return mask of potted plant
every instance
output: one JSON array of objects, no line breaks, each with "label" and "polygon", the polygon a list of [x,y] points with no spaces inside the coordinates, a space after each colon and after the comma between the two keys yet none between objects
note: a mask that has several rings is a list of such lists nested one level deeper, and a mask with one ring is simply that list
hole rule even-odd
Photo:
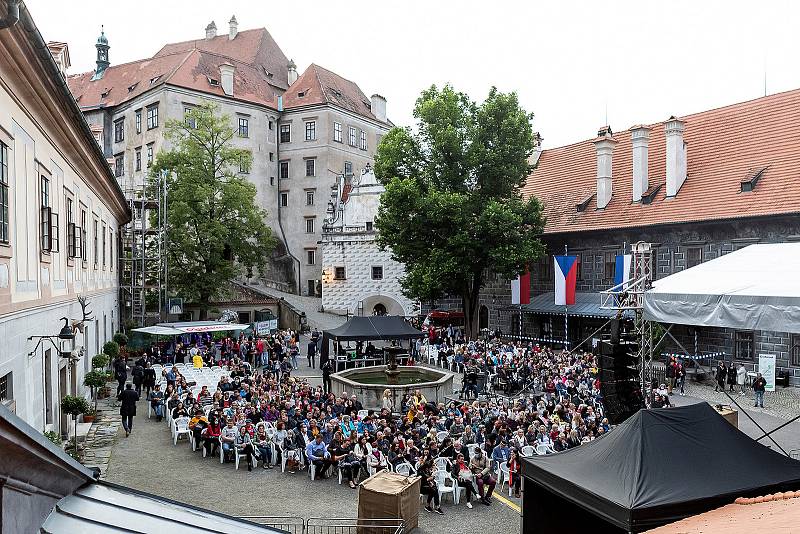
[{"label": "potted plant", "polygon": [[[92,396],[94,400],[94,412],[91,416],[92,422],[97,409],[97,402],[98,398],[97,393],[99,389],[105,386],[107,381],[107,375],[104,371],[96,370],[92,370],[84,376],[84,386],[90,387]],[[85,423],[90,421],[86,421],[86,417],[84,417]]]},{"label": "potted plant", "polygon": [[128,336],[121,332],[117,332],[119,333],[114,334],[113,338],[112,338],[114,342],[118,344],[121,348],[127,345],[128,341]]},{"label": "potted plant", "polygon": [[78,452],[77,443],[77,419],[78,415],[84,414],[90,411],[91,409],[90,405],[84,397],[68,395],[61,399],[61,409],[64,414],[68,414],[72,416],[74,423],[74,440],[73,449],[76,456]]},{"label": "potted plant", "polygon": [[57,432],[51,431],[46,431],[45,433],[44,431],[44,436],[54,444],[60,447],[62,445],[62,441],[61,437]]},{"label": "potted plant", "polygon": [[107,367],[109,360],[108,356],[104,354],[97,354],[92,359],[92,369],[104,369]]},{"label": "potted plant", "polygon": [[116,359],[120,352],[120,348],[119,344],[114,341],[108,341],[103,346],[103,353],[107,355],[111,360]]},{"label": "potted plant", "polygon": [[96,415],[96,409],[91,407],[88,411],[83,414],[83,422],[86,423],[93,423],[95,419]]}]

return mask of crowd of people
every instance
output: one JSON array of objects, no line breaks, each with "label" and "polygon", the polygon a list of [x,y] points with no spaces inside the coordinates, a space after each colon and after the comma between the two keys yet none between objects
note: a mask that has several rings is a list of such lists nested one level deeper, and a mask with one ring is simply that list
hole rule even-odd
[{"label": "crowd of people", "polygon": [[[418,391],[408,393],[396,402],[387,390],[380,410],[365,410],[356,395],[332,394],[326,384],[314,385],[292,374],[298,367],[300,337],[296,332],[280,331],[264,339],[243,337],[216,341],[200,337],[172,346],[175,355],[194,366],[221,365],[226,369],[216,385],[195,388],[177,366],[166,365],[157,378],[152,367],[159,357],[144,352],[133,365],[134,388],[145,395],[156,419],[189,417],[189,428],[205,457],[219,457],[221,447],[223,461],[233,460],[236,453],[244,456],[250,471],[260,463],[267,471],[275,463],[289,470],[308,469],[320,480],[336,474],[351,488],[370,473],[383,469],[419,474],[428,512],[442,514],[438,489],[441,484],[458,486],[469,509],[474,501],[489,506],[499,478],[519,497],[522,453],[566,451],[609,431],[610,427],[602,415],[596,364],[592,353],[569,354],[534,345],[503,343],[496,339],[469,343],[457,337],[436,339],[439,352],[456,357],[463,363],[466,381],[472,372],[499,375],[533,386],[514,399],[479,398],[465,388],[468,399],[437,404]],[[305,344],[316,345],[319,336],[312,335]],[[316,346],[306,354],[317,354]],[[309,356],[308,367],[316,364]],[[418,349],[427,350],[427,341]]]}]

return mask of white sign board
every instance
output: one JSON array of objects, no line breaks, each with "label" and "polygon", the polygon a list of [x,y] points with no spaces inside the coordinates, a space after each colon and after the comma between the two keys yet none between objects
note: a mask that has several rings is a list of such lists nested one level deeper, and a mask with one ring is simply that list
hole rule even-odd
[{"label": "white sign board", "polygon": [[765,390],[771,392],[775,391],[776,365],[776,354],[759,354],[759,363],[758,372],[760,372],[766,381]]},{"label": "white sign board", "polygon": [[268,321],[260,321],[255,324],[255,330],[257,336],[265,336],[269,335],[271,331],[276,330],[278,326],[278,319],[273,319]]}]

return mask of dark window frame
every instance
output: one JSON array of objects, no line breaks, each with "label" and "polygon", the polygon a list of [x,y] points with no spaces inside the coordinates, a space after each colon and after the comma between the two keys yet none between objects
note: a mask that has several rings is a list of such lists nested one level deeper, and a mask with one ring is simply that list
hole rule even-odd
[{"label": "dark window frame", "polygon": [[789,348],[790,364],[791,366],[800,367],[800,334],[795,333],[790,335],[790,350]]},{"label": "dark window frame", "polygon": [[158,128],[159,124],[159,119],[158,104],[154,104],[146,107],[147,113],[147,130]]},{"label": "dark window frame", "polygon": [[305,177],[315,177],[316,168],[315,163],[316,162],[315,158],[310,158],[305,160]]},{"label": "dark window frame", "polygon": [[341,143],[343,142],[342,131],[342,124],[339,122],[334,122],[334,126],[333,141],[336,142]]},{"label": "dark window frame", "polygon": [[114,155],[115,164],[114,175],[118,178],[124,176],[124,153]]},{"label": "dark window frame", "polygon": [[[685,252],[685,265],[687,269],[698,265],[703,262],[703,247],[699,246],[693,246],[691,247],[686,247]],[[697,253],[697,258],[690,258],[690,253],[692,254]]]},{"label": "dark window frame", "polygon": [[135,171],[138,172],[142,170],[141,151],[141,147],[137,147],[135,150]]},{"label": "dark window frame", "polygon": [[279,195],[279,206],[282,207],[288,207],[288,203],[289,193],[287,192],[280,192]]},{"label": "dark window frame", "polygon": [[356,147],[357,145],[357,134],[356,136],[357,129],[353,126],[349,126],[348,133],[348,142],[349,146]]},{"label": "dark window frame", "polygon": [[124,134],[124,117],[118,119],[114,121],[114,142],[117,143],[123,142],[125,137]]},{"label": "dark window frame", "polygon": [[314,200],[315,192],[313,191],[306,191],[306,205],[309,206],[313,206],[314,204]]},{"label": "dark window frame", "polygon": [[603,261],[604,269],[603,273],[605,281],[613,281],[615,276],[617,251],[603,251]]},{"label": "dark window frame", "polygon": [[238,136],[241,138],[249,138],[249,119],[245,117],[238,117]]},{"label": "dark window frame", "polygon": [[371,265],[371,280],[383,280],[384,276],[384,272],[383,265]]},{"label": "dark window frame", "polygon": [[316,265],[316,249],[307,249],[306,252],[306,265]]},{"label": "dark window frame", "polygon": [[142,130],[142,109],[140,108],[135,111],[135,129],[137,134],[141,134]]},{"label": "dark window frame", "polygon": [[335,266],[334,269],[334,274],[333,279],[336,280],[346,280],[346,270],[345,266]]},{"label": "dark window frame", "polygon": [[305,141],[312,141],[316,140],[316,121],[305,121]]},{"label": "dark window frame", "polygon": [[359,148],[362,150],[366,150],[368,149],[367,136],[367,132],[363,130],[361,130],[360,135]]},{"label": "dark window frame", "polygon": [[734,333],[734,345],[735,359],[743,361],[755,361],[755,336],[754,331],[748,330],[736,330]]},{"label": "dark window frame", "polygon": [[289,179],[289,160],[283,160],[279,162],[279,179]]},{"label": "dark window frame", "polygon": [[291,124],[281,124],[279,130],[279,143],[291,143]]},{"label": "dark window frame", "polygon": [[311,234],[315,233],[315,217],[305,217],[305,222],[306,226],[305,231],[306,234]]},{"label": "dark window frame", "polygon": [[0,142],[0,243],[8,244],[10,240],[9,215],[9,196],[8,147],[5,143]]}]

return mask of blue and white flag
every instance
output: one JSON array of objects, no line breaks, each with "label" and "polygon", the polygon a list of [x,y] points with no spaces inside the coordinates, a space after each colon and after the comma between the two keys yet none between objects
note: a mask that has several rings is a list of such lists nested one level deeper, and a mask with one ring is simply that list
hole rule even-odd
[{"label": "blue and white flag", "polygon": [[616,255],[616,261],[614,283],[615,287],[628,282],[630,278],[632,255]]}]

